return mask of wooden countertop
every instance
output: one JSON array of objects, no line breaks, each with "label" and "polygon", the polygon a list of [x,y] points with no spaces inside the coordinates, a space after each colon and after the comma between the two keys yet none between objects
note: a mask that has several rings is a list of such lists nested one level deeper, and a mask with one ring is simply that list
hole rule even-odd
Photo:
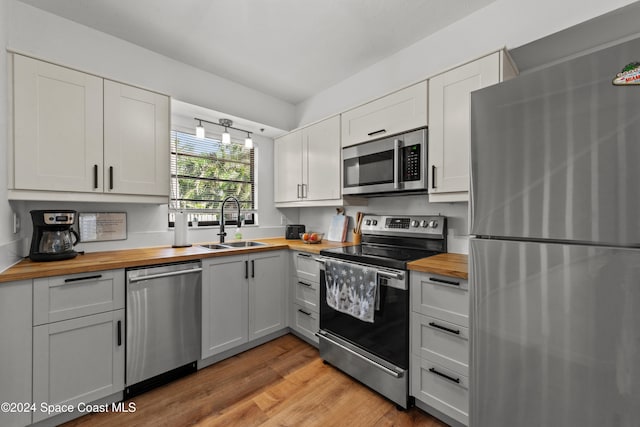
[{"label": "wooden countertop", "polygon": [[468,280],[468,255],[449,253],[445,253],[422,259],[408,263],[408,270],[415,271],[424,272],[444,275]]},{"label": "wooden countertop", "polygon": [[251,240],[267,243],[267,246],[260,246],[248,248],[237,248],[212,251],[194,244],[190,247],[184,248],[174,248],[166,246],[87,253],[68,260],[49,262],[36,262],[26,259],[9,268],[0,274],[0,283],[46,277],[124,268],[193,260],[283,249],[289,249],[317,254],[323,249],[353,245],[349,242],[341,243],[324,241],[318,244],[305,244],[299,240],[287,240],[283,238],[260,238]]}]

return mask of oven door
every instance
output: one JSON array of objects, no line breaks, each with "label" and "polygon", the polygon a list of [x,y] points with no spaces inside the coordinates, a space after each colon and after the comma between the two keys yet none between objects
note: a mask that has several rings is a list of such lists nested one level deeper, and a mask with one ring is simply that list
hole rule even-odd
[{"label": "oven door", "polygon": [[320,329],[338,337],[402,369],[409,369],[409,296],[407,275],[404,271],[394,272],[381,269],[377,275],[379,294],[379,305],[374,312],[373,323],[367,322],[334,309],[327,304],[327,291],[325,270],[321,267],[320,274]]},{"label": "oven door", "polygon": [[392,137],[343,148],[343,194],[369,194],[421,190],[426,190],[427,182],[424,171],[427,157],[426,128]]}]

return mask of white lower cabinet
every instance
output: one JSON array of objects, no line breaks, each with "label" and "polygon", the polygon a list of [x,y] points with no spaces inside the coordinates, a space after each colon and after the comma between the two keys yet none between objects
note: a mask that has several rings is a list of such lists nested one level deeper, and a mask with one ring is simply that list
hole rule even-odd
[{"label": "white lower cabinet", "polygon": [[469,395],[469,323],[468,319],[469,305],[468,284],[467,280],[427,273],[411,272],[411,286],[410,293],[412,311],[410,321],[411,334],[410,385],[410,394],[416,398],[418,405],[423,404],[428,408],[432,408],[464,425],[468,425]]},{"label": "white lower cabinet", "polygon": [[[32,397],[32,280],[0,283],[0,402],[6,402],[17,405],[30,404]],[[7,427],[17,427],[31,424],[31,414],[30,410],[22,411],[17,407],[6,410],[0,411],[0,426]],[[15,409],[14,413],[11,409]]]},{"label": "white lower cabinet", "polygon": [[290,327],[293,332],[313,343],[318,344],[318,339],[315,335],[319,328],[319,301],[320,271],[319,264],[316,260],[315,255],[302,252],[293,252],[292,257],[293,273],[291,279],[291,300]]},{"label": "white lower cabinet", "polygon": [[[124,390],[124,309],[47,324],[35,327],[33,331],[33,401],[38,409],[43,402],[49,405],[76,405],[81,402],[88,403]],[[45,412],[37,411],[33,415],[34,423],[51,416]]]},{"label": "white lower cabinet", "polygon": [[284,251],[271,251],[247,255],[227,256],[202,260],[203,270],[202,285],[202,359],[207,358],[282,329],[286,328],[285,297],[286,268]]},{"label": "white lower cabinet", "polygon": [[60,414],[59,409],[52,413],[41,411],[41,405],[71,405],[76,406],[80,403],[88,403],[121,392],[124,388],[125,362],[125,349],[124,270],[114,270],[92,273],[53,277],[33,280],[33,400],[36,410],[33,414],[33,423]]}]

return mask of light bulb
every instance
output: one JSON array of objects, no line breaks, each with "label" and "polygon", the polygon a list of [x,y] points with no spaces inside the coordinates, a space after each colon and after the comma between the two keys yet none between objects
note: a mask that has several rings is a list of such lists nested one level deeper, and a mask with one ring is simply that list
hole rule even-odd
[{"label": "light bulb", "polygon": [[204,139],[205,137],[205,131],[204,127],[200,124],[197,126],[196,127],[196,138],[200,139]]},{"label": "light bulb", "polygon": [[230,134],[227,131],[225,127],[225,131],[222,135],[222,143],[226,145],[226,144],[230,144],[231,142]]},{"label": "light bulb", "polygon": [[245,148],[249,149],[253,148],[253,142],[251,137],[249,133],[248,132],[247,137],[245,140]]}]

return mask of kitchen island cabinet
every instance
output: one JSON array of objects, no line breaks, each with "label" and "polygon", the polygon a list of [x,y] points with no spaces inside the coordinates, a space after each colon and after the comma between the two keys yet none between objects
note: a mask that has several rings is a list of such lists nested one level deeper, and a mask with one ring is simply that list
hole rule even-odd
[{"label": "kitchen island cabinet", "polygon": [[14,140],[11,146],[13,160],[10,164],[9,199],[24,200],[137,202],[167,203],[169,190],[169,97],[21,55],[13,54],[13,128]]},{"label": "kitchen island cabinet", "polygon": [[471,91],[492,85],[514,76],[516,72],[505,51],[500,51],[440,74],[429,79],[429,145],[428,156],[429,202],[440,202],[468,201],[469,184],[470,180],[469,169],[469,159],[471,136]]},{"label": "kitchen island cabinet", "polygon": [[[5,402],[23,405],[31,403],[32,395],[32,280],[26,280],[7,283],[0,285],[0,341],[2,348],[0,352],[0,402]],[[16,408],[15,412],[0,410],[0,426],[15,427],[29,425],[32,420],[31,410],[20,411]]]},{"label": "kitchen island cabinet", "polygon": [[285,306],[287,265],[284,250],[232,256],[202,260],[203,270],[202,285],[202,360],[238,347],[249,342],[286,328],[286,317]]}]

